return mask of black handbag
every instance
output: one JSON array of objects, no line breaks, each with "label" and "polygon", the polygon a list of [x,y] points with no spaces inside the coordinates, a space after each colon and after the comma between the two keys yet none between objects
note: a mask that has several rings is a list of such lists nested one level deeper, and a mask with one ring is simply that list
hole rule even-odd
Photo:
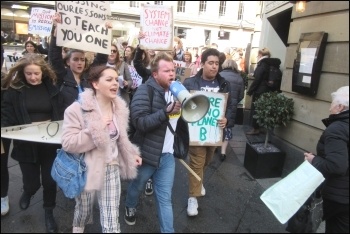
[{"label": "black handbag", "polygon": [[286,231],[293,233],[315,233],[317,230],[319,226],[322,221],[323,211],[322,205],[323,201],[321,197],[317,197],[315,191],[300,208],[289,220],[286,229]]},{"label": "black handbag", "polygon": [[184,160],[187,158],[189,148],[189,144],[188,142],[184,142],[186,138],[184,137],[179,136],[173,129],[170,123],[168,121],[168,127],[174,136],[174,146],[173,144],[174,152],[174,157]]}]

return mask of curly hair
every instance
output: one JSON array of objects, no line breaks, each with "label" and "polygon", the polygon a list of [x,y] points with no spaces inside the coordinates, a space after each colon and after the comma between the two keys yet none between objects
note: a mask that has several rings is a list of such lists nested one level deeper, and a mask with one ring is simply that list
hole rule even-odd
[{"label": "curly hair", "polygon": [[36,65],[40,67],[42,72],[42,79],[50,79],[54,85],[56,82],[57,78],[56,74],[51,66],[46,62],[42,56],[42,55],[38,54],[28,53],[21,58],[17,62],[9,71],[5,78],[3,87],[6,88],[11,87],[17,89],[21,88],[26,83],[26,79],[24,74],[24,70],[27,66],[32,65]]}]

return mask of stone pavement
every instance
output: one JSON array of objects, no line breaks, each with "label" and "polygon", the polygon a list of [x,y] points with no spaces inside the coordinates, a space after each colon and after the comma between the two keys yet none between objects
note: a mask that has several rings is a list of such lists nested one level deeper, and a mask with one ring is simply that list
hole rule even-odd
[{"label": "stone pavement", "polygon": [[[176,161],[176,171],[173,194],[174,227],[176,232],[181,233],[287,233],[285,230],[286,224],[281,224],[259,198],[262,193],[281,178],[259,179],[254,179],[243,166],[245,149],[247,139],[244,133],[249,127],[238,125],[234,127],[233,136],[227,151],[227,159],[222,163],[217,154],[207,169],[204,180],[204,186],[206,190],[206,196],[198,199],[199,205],[199,214],[195,217],[188,217],[186,212],[188,195],[188,171],[180,162]],[[45,233],[44,214],[42,196],[42,188],[38,191],[32,200],[29,208],[24,211],[20,210],[18,202],[22,192],[22,176],[17,162],[9,158],[10,183],[9,188],[10,211],[7,215],[1,218],[1,233]],[[132,226],[126,225],[123,219],[124,211],[124,201],[126,193],[127,182],[123,180],[120,209],[120,222],[122,232],[133,233],[160,233],[159,225],[153,196],[141,196],[138,208],[136,225]],[[73,212],[75,203],[73,199],[66,199],[58,188],[57,199],[57,205],[54,213],[60,233],[70,233],[72,229]],[[94,223],[86,226],[85,233],[100,233],[99,212],[97,202],[95,202],[94,215]],[[317,232],[324,232],[324,224],[323,222]],[[255,140],[262,139],[263,135],[254,137]]]}]

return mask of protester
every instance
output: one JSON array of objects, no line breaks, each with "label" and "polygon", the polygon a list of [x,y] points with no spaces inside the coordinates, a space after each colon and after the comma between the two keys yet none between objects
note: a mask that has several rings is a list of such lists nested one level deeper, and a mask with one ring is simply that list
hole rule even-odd
[{"label": "protester", "polygon": [[103,65],[90,68],[88,81],[93,89],[87,89],[79,95],[79,101],[75,102],[66,109],[64,119],[62,131],[62,148],[68,152],[75,153],[85,153],[84,159],[87,166],[87,181],[83,192],[75,198],[76,203],[73,222],[73,233],[83,233],[85,225],[92,222],[93,204],[96,191],[100,210],[100,218],[103,233],[120,233],[120,227],[118,219],[119,215],[119,208],[121,189],[120,177],[124,179],[131,179],[136,177],[137,173],[137,166],[141,164],[142,160],[138,148],[129,141],[127,133],[129,110],[122,98],[117,95],[119,86],[118,79],[118,74],[115,68]]},{"label": "protester", "polygon": [[[148,79],[151,74],[150,67],[150,63],[151,61],[148,52],[140,48],[139,44],[136,48],[133,63],[135,68],[137,72],[142,78],[142,83],[145,83]],[[144,36],[141,32],[140,34],[140,38]]]},{"label": "protester", "polygon": [[62,112],[78,98],[78,94],[84,91],[85,87],[90,87],[86,79],[86,73],[83,72],[86,68],[86,64],[85,52],[81,50],[75,49],[69,49],[64,59],[62,57],[62,47],[56,45],[56,37],[57,31],[56,24],[61,22],[61,16],[57,13],[53,18],[53,26],[49,49],[49,61],[53,68],[55,72],[58,79],[57,84],[60,90],[60,107]]},{"label": "protester", "polygon": [[35,38],[34,36],[34,41],[35,39],[37,49],[40,54],[48,55],[48,45],[46,39],[47,39],[46,36],[42,43],[40,42],[40,38],[41,37],[37,36]]},{"label": "protester", "polygon": [[[221,77],[225,78],[225,80],[229,82],[231,87],[231,91],[232,107],[233,107],[232,112],[232,116],[233,117],[232,121],[234,125],[236,117],[238,104],[244,97],[244,88],[245,90],[243,79],[240,74],[239,72],[237,63],[231,59],[228,60],[225,60],[225,61],[222,66],[223,70],[219,73]],[[223,142],[221,148],[221,154],[220,158],[223,162],[226,158],[226,151],[228,144],[229,140],[233,139],[232,138],[232,133],[233,129],[231,128],[225,128],[224,131],[224,137]]]},{"label": "protester", "polygon": [[331,94],[332,98],[332,102],[329,110],[330,114],[328,118],[322,120],[326,127],[317,144],[317,155],[310,153],[304,153],[305,159],[313,165],[316,169],[322,173],[325,178],[325,180],[321,186],[321,192],[323,200],[323,220],[325,220],[325,233],[349,233],[349,86],[345,86],[340,88],[335,92]]},{"label": "protester", "polygon": [[36,44],[32,41],[26,41],[25,44],[25,48],[23,52],[22,51],[22,55],[28,54],[29,53],[33,53],[40,54],[40,52],[39,52]]},{"label": "protester", "polygon": [[190,52],[186,52],[185,51],[184,56],[183,62],[185,62],[185,66],[186,68],[190,68],[191,69],[191,73],[190,76],[193,76],[197,74],[197,67],[195,63],[193,62],[192,61],[192,54]]},{"label": "protester", "polygon": [[[200,90],[224,93],[228,93],[227,105],[225,113],[225,117],[216,120],[219,128],[233,128],[233,110],[230,86],[227,81],[218,74],[219,64],[219,51],[211,48],[204,51],[201,58],[202,69],[193,77],[186,78],[183,85],[189,90]],[[189,146],[189,156],[190,160],[189,165],[192,170],[202,179],[199,182],[196,177],[189,173],[189,195],[187,213],[190,216],[196,216],[198,213],[198,206],[197,197],[204,196],[206,192],[204,186],[203,187],[204,172],[213,157],[216,146]]]},{"label": "protester", "polygon": [[[15,64],[10,70],[3,86],[8,89],[4,94],[1,106],[1,127],[30,124],[37,122],[59,120],[60,115],[58,104],[58,90],[55,85],[56,79],[55,73],[39,54],[28,53]],[[23,191],[19,203],[21,209],[24,210],[28,208],[31,200],[34,195],[41,186],[40,175],[43,187],[43,206],[45,210],[45,221],[46,231],[50,233],[57,232],[57,226],[53,216],[53,210],[56,204],[56,194],[57,192],[56,183],[51,176],[51,168],[56,155],[56,150],[61,146],[53,144],[40,143],[18,140],[14,140],[11,156],[19,162],[23,180]]]},{"label": "protester", "polygon": [[119,52],[116,46],[112,44],[111,47],[111,54],[109,55],[98,53],[97,54],[92,65],[93,66],[99,65],[103,64],[107,66],[116,68],[121,79],[119,86],[119,94],[126,102],[128,106],[130,102],[130,98],[129,95],[130,89],[133,83],[129,69],[128,64],[123,61],[119,56]]},{"label": "protester", "polygon": [[[258,53],[257,60],[258,58],[257,66],[254,72],[254,80],[250,86],[247,92],[249,96],[253,95],[252,99],[252,103],[251,116],[255,115],[256,111],[255,110],[254,102],[264,93],[269,92],[270,90],[267,84],[269,72],[269,66],[272,65],[278,65],[282,62],[277,58],[270,58],[271,56],[270,51],[266,48],[264,48],[258,51]],[[253,129],[245,134],[249,135],[258,135],[260,132],[260,127],[258,124],[256,119],[252,117],[252,125]]]},{"label": "protester", "polygon": [[[131,120],[137,131],[131,140],[140,146],[144,164],[139,168],[137,178],[131,181],[128,186],[125,211],[125,222],[129,225],[134,225],[136,222],[136,208],[140,193],[144,190],[146,182],[149,178],[153,178],[155,199],[157,207],[161,233],[174,233],[173,221],[172,196],[172,190],[175,172],[175,160],[173,154],[174,137],[167,125],[170,123],[173,129],[182,137],[188,137],[188,125],[180,118],[180,109],[181,105],[178,101],[174,101],[174,97],[169,90],[170,85],[175,79],[175,71],[172,57],[163,52],[159,52],[151,63],[151,67],[152,75],[147,82],[138,88],[131,102]],[[180,131],[181,130],[186,133],[181,136]]]},{"label": "protester", "polygon": [[131,46],[127,46],[125,50],[124,59],[125,62],[129,65],[135,66],[133,65],[133,61],[135,54],[135,48]]},{"label": "protester", "polygon": [[173,57],[174,55],[173,59],[179,61],[183,61],[184,53],[185,51],[183,49],[183,45],[181,39],[178,37],[174,37],[174,52]]}]

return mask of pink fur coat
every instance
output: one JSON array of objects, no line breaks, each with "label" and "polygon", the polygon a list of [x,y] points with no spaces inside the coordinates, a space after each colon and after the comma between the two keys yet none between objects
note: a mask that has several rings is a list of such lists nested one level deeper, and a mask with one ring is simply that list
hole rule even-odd
[{"label": "pink fur coat", "polygon": [[[108,129],[103,122],[95,96],[92,89],[87,89],[80,95],[82,104],[75,102],[65,110],[62,132],[62,136],[61,140],[63,149],[71,153],[80,153],[85,152],[85,160],[87,167],[87,181],[85,190],[98,190],[102,188],[106,165],[112,161],[111,154],[111,142]],[[139,149],[129,141],[127,134],[129,110],[125,102],[121,97],[117,96],[113,101],[113,110],[114,114],[113,119],[114,123],[118,126],[119,136],[116,142],[119,151],[118,160],[120,175],[122,179],[132,179],[136,177],[137,173],[137,169],[135,155],[141,155]],[[83,117],[83,110],[84,112],[85,124]]]}]

